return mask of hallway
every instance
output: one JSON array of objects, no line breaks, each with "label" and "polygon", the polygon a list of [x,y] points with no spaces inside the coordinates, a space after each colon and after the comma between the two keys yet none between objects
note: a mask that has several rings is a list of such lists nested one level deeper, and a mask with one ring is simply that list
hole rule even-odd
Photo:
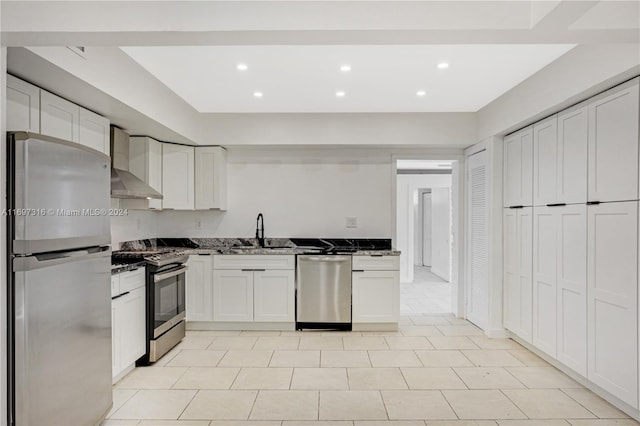
[{"label": "hallway", "polygon": [[400,283],[400,294],[401,305],[400,309],[401,315],[430,314],[452,313],[451,302],[451,284],[430,272],[430,267],[415,266],[414,271],[414,279],[413,283]]}]

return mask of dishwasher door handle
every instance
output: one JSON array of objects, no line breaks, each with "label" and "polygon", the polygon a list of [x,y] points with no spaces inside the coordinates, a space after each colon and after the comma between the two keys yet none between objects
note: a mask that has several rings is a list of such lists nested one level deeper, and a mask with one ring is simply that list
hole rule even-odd
[{"label": "dishwasher door handle", "polygon": [[300,258],[298,259],[302,261],[315,262],[344,262],[349,260],[349,257],[324,256],[309,256]]}]

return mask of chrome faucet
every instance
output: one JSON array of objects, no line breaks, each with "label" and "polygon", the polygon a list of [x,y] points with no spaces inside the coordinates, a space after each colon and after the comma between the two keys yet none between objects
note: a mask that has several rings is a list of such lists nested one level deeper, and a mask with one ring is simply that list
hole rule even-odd
[{"label": "chrome faucet", "polygon": [[256,238],[260,247],[265,247],[264,228],[264,218],[262,213],[259,213],[256,220]]}]

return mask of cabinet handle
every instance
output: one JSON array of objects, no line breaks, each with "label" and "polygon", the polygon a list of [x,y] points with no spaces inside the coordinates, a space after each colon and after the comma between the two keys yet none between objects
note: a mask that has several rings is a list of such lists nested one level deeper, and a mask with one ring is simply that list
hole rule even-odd
[{"label": "cabinet handle", "polygon": [[554,203],[552,204],[548,204],[545,206],[550,207],[566,206],[566,203]]},{"label": "cabinet handle", "polygon": [[374,257],[382,257],[385,255],[379,254],[372,254],[369,256]]},{"label": "cabinet handle", "polygon": [[131,293],[130,292],[127,292],[120,294],[116,296],[111,299],[112,301],[127,295]]},{"label": "cabinet handle", "polygon": [[363,272],[365,271],[361,269],[359,270],[352,270],[352,272]]},{"label": "cabinet handle", "polygon": [[589,201],[585,204],[590,205],[597,205],[601,203],[600,201]]},{"label": "cabinet handle", "polygon": [[517,205],[515,206],[511,206],[508,208],[513,209],[521,209],[525,207],[522,205]]},{"label": "cabinet handle", "polygon": [[262,272],[267,270],[265,269],[242,269],[242,271],[247,272]]}]

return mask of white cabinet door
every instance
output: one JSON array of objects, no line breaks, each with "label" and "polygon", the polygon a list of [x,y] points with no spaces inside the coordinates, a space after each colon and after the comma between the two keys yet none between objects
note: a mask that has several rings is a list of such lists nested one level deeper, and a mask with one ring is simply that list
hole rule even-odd
[{"label": "white cabinet door", "polygon": [[42,134],[70,141],[79,142],[79,119],[80,107],[64,99],[43,90],[41,90],[40,104],[41,108],[40,120],[41,120],[40,126]]},{"label": "white cabinet door", "polygon": [[588,121],[588,109],[585,104],[581,104],[557,114],[558,127],[557,182],[556,202],[570,204],[587,202],[587,171]]},{"label": "white cabinet door", "polygon": [[[162,143],[149,137],[131,137],[129,147],[129,171],[160,193],[162,193]],[[144,200],[132,200],[120,199],[120,206],[124,208],[135,209],[162,209],[162,200],[158,199]]]},{"label": "white cabinet door", "polygon": [[528,127],[508,136],[504,140],[504,207],[517,206],[531,206],[533,201],[532,197],[533,171],[533,135],[532,126]]},{"label": "white cabinet door", "polygon": [[227,154],[225,149],[221,147],[195,147],[195,171],[196,175],[195,184],[195,209],[215,209],[226,210],[227,206],[227,185],[226,170]]},{"label": "white cabinet door", "polygon": [[527,207],[522,209],[505,209],[504,227],[505,261],[505,277],[504,281],[505,303],[505,327],[524,340],[531,343],[532,337],[532,243],[533,229],[532,208]]},{"label": "white cabinet door", "polygon": [[534,207],[533,212],[533,335],[532,342],[535,346],[554,358],[556,354],[556,330],[557,326],[556,315],[557,308],[556,303],[557,291],[556,282],[557,254],[556,250],[557,238],[557,221],[554,207]]},{"label": "white cabinet door", "polygon": [[7,75],[6,110],[6,125],[7,131],[26,131],[40,133],[40,89],[37,87],[15,77],[11,75]]},{"label": "white cabinet door", "polygon": [[533,205],[540,206],[557,202],[556,199],[556,184],[558,173],[557,167],[558,163],[557,159],[558,155],[557,120],[557,116],[555,115],[533,125]]},{"label": "white cabinet door", "polygon": [[638,408],[638,319],[637,315],[638,297],[638,201],[631,202],[611,203],[588,206],[588,260],[587,264],[588,300],[587,316],[588,320],[588,379],[634,408]]},{"label": "white cabinet door", "polygon": [[295,272],[292,270],[268,270],[254,272],[254,321],[259,322],[295,322]]},{"label": "white cabinet door", "polygon": [[121,315],[122,303],[121,299],[116,299],[112,301],[111,314],[111,328],[112,350],[112,377],[115,378],[121,371],[121,367],[122,363],[121,358],[121,322],[122,324]]},{"label": "white cabinet door", "polygon": [[352,275],[352,321],[355,323],[397,323],[399,318],[399,271],[354,271]]},{"label": "white cabinet door", "polygon": [[588,193],[589,201],[613,201],[638,200],[638,137],[639,113],[638,79],[631,82],[615,88],[597,97],[589,105],[589,112]]},{"label": "white cabinet door", "polygon": [[79,108],[79,143],[102,152],[110,156],[110,120],[84,108]]},{"label": "white cabinet door", "polygon": [[121,335],[121,367],[125,369],[146,353],[146,302],[145,287],[139,287],[116,301],[120,300],[122,305],[121,316],[122,320]]},{"label": "white cabinet door", "polygon": [[194,210],[194,147],[164,143],[163,148],[162,184],[163,200],[163,209],[190,210]]},{"label": "white cabinet door", "polygon": [[187,264],[188,268],[186,274],[186,317],[187,321],[209,321],[213,320],[213,285],[212,281],[213,277],[213,256],[209,255],[190,255]]},{"label": "white cabinet door", "polygon": [[253,302],[254,298],[253,289],[253,272],[238,270],[214,270],[213,275],[213,315],[214,321],[226,321],[230,322],[249,321],[253,321]]},{"label": "white cabinet door", "polygon": [[587,267],[587,205],[581,204],[553,208],[557,219],[557,273],[556,277],[557,289],[557,359],[564,364],[583,376],[587,377],[587,279],[586,275]]}]

